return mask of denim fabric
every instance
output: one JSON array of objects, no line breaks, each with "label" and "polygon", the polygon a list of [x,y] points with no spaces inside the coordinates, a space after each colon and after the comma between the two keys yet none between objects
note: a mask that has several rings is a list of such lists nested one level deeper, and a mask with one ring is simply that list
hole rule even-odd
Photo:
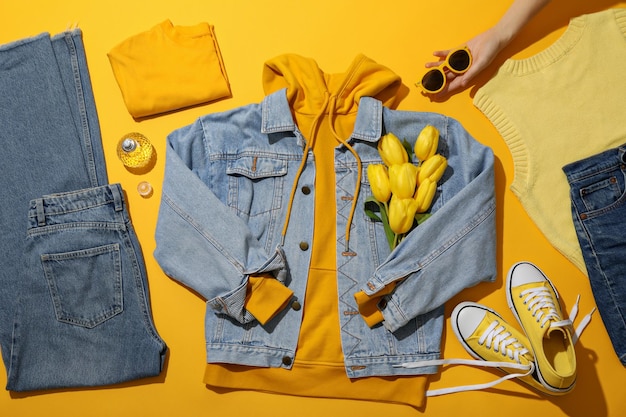
[{"label": "denim fabric", "polygon": [[97,115],[80,31],[76,30],[51,37],[44,34],[0,46],[0,164],[2,172],[0,179],[0,256],[0,344],[7,373],[7,389],[16,391],[110,384],[160,374],[165,347],[151,323],[144,261],[127,213],[120,185],[108,185]]},{"label": "denim fabric", "polygon": [[596,303],[615,350],[622,364],[626,366],[626,256],[626,160],[626,144],[618,148],[611,149],[583,160],[566,165],[563,169],[570,184],[573,219]]},{"label": "denim fabric", "polygon": [[[362,183],[360,195],[353,195],[358,175],[356,159],[343,145],[335,148],[336,213],[327,213],[336,218],[337,242],[313,242],[313,213],[315,193],[315,162],[310,152],[300,178],[284,242],[281,233],[289,203],[289,194],[303,154],[304,139],[292,117],[284,89],[267,96],[262,102],[221,113],[207,115],[169,135],[162,199],[156,233],[157,246],[155,256],[165,273],[207,298],[206,331],[207,360],[211,362],[288,368],[292,367],[304,309],[286,308],[262,327],[244,307],[248,276],[267,271],[292,290],[295,298],[304,304],[312,244],[331,244],[336,247],[338,295],[339,315],[346,374],[351,378],[381,375],[436,373],[436,366],[413,369],[393,367],[404,362],[416,362],[439,357],[444,318],[443,304],[462,289],[495,277],[495,204],[492,150],[476,142],[456,121],[437,114],[395,111],[385,108],[378,99],[362,97],[350,143],[363,161]],[[427,123],[436,126],[441,134],[439,151],[447,157],[450,165],[439,187],[430,218],[411,233],[390,255],[382,225],[369,219],[362,208],[371,191],[365,173],[369,164],[381,162],[376,146],[380,135],[388,131],[412,141]],[[381,305],[385,325],[369,328],[358,312],[354,294],[362,289],[371,295],[397,279],[402,281]],[[354,198],[358,202],[348,249],[343,236]]]}]

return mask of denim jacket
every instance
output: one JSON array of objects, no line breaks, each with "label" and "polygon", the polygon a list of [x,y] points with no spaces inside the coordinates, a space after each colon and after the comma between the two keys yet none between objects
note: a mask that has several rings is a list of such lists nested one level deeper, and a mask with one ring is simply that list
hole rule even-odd
[{"label": "denim jacket", "polygon": [[[493,152],[472,138],[457,121],[439,114],[392,110],[373,97],[361,97],[350,144],[362,161],[361,186],[356,188],[358,175],[355,156],[342,145],[335,147],[336,207],[336,221],[337,295],[339,299],[341,338],[347,377],[436,373],[436,366],[404,368],[397,365],[439,358],[444,319],[444,303],[463,289],[495,278],[495,202]],[[315,163],[312,152],[304,156],[306,163],[301,175],[297,174],[306,144],[293,118],[284,89],[267,95],[263,102],[204,116],[168,136],[163,192],[156,233],[156,258],[165,273],[207,299],[205,333],[208,362],[289,369],[293,364],[302,318],[302,309],[285,308],[263,326],[245,308],[247,281],[252,274],[269,273],[294,292],[292,297],[304,304],[312,244],[331,244],[335,242],[313,242],[313,200],[315,193]],[[376,146],[380,136],[388,131],[411,142],[428,123],[440,130],[439,152],[448,158],[448,167],[438,187],[429,219],[415,228],[391,254],[381,223],[371,220],[363,211],[365,200],[372,195],[365,172],[369,164],[382,162]],[[384,317],[383,324],[370,328],[359,314],[353,294],[362,291],[372,296],[394,281],[397,287],[378,304]],[[357,209],[352,219],[349,246],[343,236],[354,198]],[[290,205],[291,215],[286,234],[280,234]],[[299,185],[291,202],[289,192],[296,177]]]}]

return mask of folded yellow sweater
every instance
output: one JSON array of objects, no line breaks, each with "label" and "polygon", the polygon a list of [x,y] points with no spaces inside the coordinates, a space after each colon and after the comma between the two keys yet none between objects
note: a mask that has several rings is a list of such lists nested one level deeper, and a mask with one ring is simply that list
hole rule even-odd
[{"label": "folded yellow sweater", "polygon": [[167,20],[149,30],[135,35],[125,40],[113,48],[108,54],[114,75],[121,90],[125,104],[130,114],[135,118],[143,118],[225,98],[231,95],[230,88],[221,55],[212,25],[201,23],[194,26],[175,26]]}]

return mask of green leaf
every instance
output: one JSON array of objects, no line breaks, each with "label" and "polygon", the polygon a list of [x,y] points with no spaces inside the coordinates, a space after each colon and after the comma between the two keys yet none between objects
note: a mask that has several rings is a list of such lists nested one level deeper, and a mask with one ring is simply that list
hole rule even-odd
[{"label": "green leaf", "polygon": [[395,240],[395,233],[391,229],[389,223],[387,209],[385,205],[377,200],[372,196],[366,198],[364,210],[367,216],[371,218],[372,220],[382,222],[386,238],[388,242],[390,249],[393,250],[395,246],[394,242]]},{"label": "green leaf", "polygon": [[418,225],[422,224],[425,221],[433,214],[430,213],[417,213],[415,216],[415,220],[416,220]]},{"label": "green leaf", "polygon": [[408,156],[409,161],[413,161],[414,152],[413,147],[406,139],[402,139],[402,144],[406,151]]},{"label": "green leaf", "polygon": [[381,207],[381,215],[385,233],[391,251],[395,248],[395,239],[396,235],[395,234],[392,230],[389,224],[389,221],[387,211],[385,207]]},{"label": "green leaf", "polygon": [[382,222],[382,218],[375,213],[382,211],[381,210],[381,205],[373,196],[369,196],[366,200],[364,204],[364,211],[368,217],[375,221]]}]

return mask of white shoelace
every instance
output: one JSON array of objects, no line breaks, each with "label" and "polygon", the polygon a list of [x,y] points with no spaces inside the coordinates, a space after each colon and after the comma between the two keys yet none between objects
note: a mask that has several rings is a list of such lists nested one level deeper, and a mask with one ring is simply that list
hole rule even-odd
[{"label": "white shoelace", "polygon": [[[515,338],[496,320],[487,328],[479,338],[479,344],[502,354],[516,362],[460,359],[445,359],[404,363],[393,366],[413,369],[423,367],[449,365],[465,365],[489,368],[509,369],[519,371],[515,373],[510,373],[494,381],[481,384],[465,385],[454,387],[430,390],[426,392],[426,397],[431,397],[461,392],[488,389],[506,380],[525,377],[531,375],[535,369],[535,365],[533,361],[527,365],[521,364],[520,357],[530,351]],[[553,298],[546,287],[530,289],[522,292],[522,295],[526,295],[525,303],[529,302],[529,308],[542,327],[549,322],[551,327],[569,327],[573,329],[573,322],[578,314],[579,294],[567,319],[562,319],[556,310]],[[574,345],[586,327],[589,323],[596,308],[594,307],[584,318],[572,334],[572,340]]]},{"label": "white shoelace", "polygon": [[520,295],[525,297],[523,301],[542,329],[548,322],[551,328],[559,328],[568,327],[572,329],[572,341],[575,344],[590,321],[592,316],[596,309],[595,307],[582,319],[580,324],[574,330],[573,323],[578,313],[578,307],[580,296],[579,294],[574,305],[571,310],[567,319],[563,319],[556,310],[555,301],[547,287],[537,287],[522,291]]},{"label": "white shoelace", "polygon": [[506,380],[530,375],[534,370],[534,363],[530,362],[527,366],[521,363],[520,357],[529,352],[509,331],[495,319],[479,337],[479,344],[483,345],[488,349],[492,349],[515,362],[456,359],[447,359],[405,363],[393,367],[416,368],[429,366],[452,365],[466,365],[493,368],[504,368],[516,370],[522,372],[511,373],[491,382],[481,384],[467,385],[426,391],[426,396],[436,396],[459,392],[487,389],[496,385]]},{"label": "white shoelace", "polygon": [[494,320],[479,339],[479,344],[484,345],[489,349],[491,349],[493,344],[493,350],[500,353],[504,356],[506,356],[518,363],[520,363],[520,356],[530,352],[518,341],[513,337],[510,332],[507,332],[505,326],[503,326],[496,320]]}]

